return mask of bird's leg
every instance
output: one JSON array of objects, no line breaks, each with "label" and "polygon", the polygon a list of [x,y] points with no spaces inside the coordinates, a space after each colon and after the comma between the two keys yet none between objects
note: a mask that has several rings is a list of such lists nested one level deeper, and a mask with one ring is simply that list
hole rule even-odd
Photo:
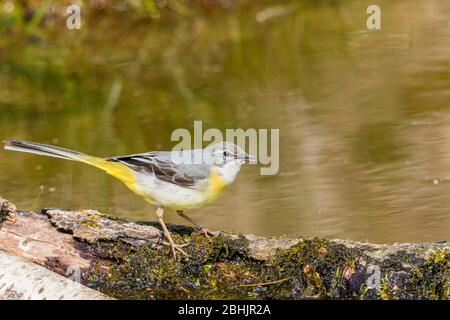
[{"label": "bird's leg", "polygon": [[205,234],[206,237],[209,237],[209,235],[213,236],[217,236],[220,232],[221,231],[212,231],[202,226],[197,223],[191,218],[185,214],[184,214],[182,210],[176,210],[177,214],[202,230],[200,231]]},{"label": "bird's leg", "polygon": [[171,247],[172,253],[175,259],[176,259],[176,250],[177,250],[186,256],[189,257],[189,255],[181,249],[181,246],[175,244],[168,229],[167,228],[163,220],[163,216],[164,210],[162,207],[158,207],[156,211],[156,216],[164,232],[165,237],[167,238]]}]

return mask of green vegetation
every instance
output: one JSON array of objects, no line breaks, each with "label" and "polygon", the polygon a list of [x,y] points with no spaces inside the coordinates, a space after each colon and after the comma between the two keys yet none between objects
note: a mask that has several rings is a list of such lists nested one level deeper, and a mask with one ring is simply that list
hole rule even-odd
[{"label": "green vegetation", "polygon": [[174,299],[178,298],[201,299],[239,299],[248,298],[252,299],[271,298],[329,298],[337,294],[336,290],[341,290],[342,278],[342,271],[352,267],[357,253],[347,249],[342,245],[332,245],[329,241],[318,239],[307,240],[287,250],[282,250],[269,261],[258,261],[251,258],[246,254],[246,245],[248,241],[244,238],[232,239],[228,236],[221,236],[209,240],[200,234],[193,234],[191,237],[177,240],[191,241],[185,249],[192,258],[175,261],[169,258],[169,249],[164,254],[146,245],[134,252],[114,252],[112,257],[117,263],[106,272],[100,268],[89,275],[90,285],[118,298],[125,299]]},{"label": "green vegetation", "polygon": [[[380,290],[368,289],[366,285],[367,274],[366,269],[369,264],[380,262],[369,257],[362,248],[349,248],[344,245],[317,238],[304,240],[289,249],[281,250],[267,261],[254,260],[247,253],[248,240],[242,237],[237,238],[223,235],[212,239],[206,239],[202,234],[192,234],[192,236],[178,236],[176,240],[190,243],[184,249],[192,256],[175,261],[170,258],[170,250],[156,250],[147,245],[132,251],[123,247],[118,248],[107,244],[99,244],[103,257],[107,251],[110,260],[114,261],[108,269],[98,266],[88,274],[87,284],[119,299],[312,299],[412,299],[448,299],[450,282],[450,256],[448,249],[432,251],[430,257],[423,261],[401,251],[382,260],[380,267],[382,278]],[[410,270],[402,265],[408,262],[415,266]]]},{"label": "green vegetation", "polygon": [[421,298],[428,299],[426,298],[435,299],[450,299],[450,249],[442,249],[432,253],[428,259],[427,259],[422,267],[413,269],[414,275],[409,284],[410,288],[418,287],[421,288]]},{"label": "green vegetation", "polygon": [[403,285],[395,285],[385,277],[382,284],[380,292],[380,297],[385,300],[404,299],[429,299],[448,300],[450,297],[450,251],[447,249],[441,249],[431,252],[428,258],[420,265],[412,268],[410,277],[405,277],[402,281]]}]

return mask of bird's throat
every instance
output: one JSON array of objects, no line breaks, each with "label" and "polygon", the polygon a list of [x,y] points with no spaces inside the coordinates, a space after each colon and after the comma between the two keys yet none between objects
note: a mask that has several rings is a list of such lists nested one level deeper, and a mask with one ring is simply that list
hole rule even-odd
[{"label": "bird's throat", "polygon": [[226,183],[220,176],[217,172],[211,171],[208,183],[208,191],[209,195],[208,197],[209,202],[215,201],[220,195],[227,184]]}]

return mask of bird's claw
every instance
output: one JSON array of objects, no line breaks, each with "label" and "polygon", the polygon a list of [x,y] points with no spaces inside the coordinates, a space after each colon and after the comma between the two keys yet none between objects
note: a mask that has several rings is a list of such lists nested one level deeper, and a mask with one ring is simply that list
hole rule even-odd
[{"label": "bird's claw", "polygon": [[202,228],[201,228],[200,232],[204,234],[206,238],[210,238],[210,236],[215,237],[219,235],[220,233],[220,231],[212,231],[204,227]]},{"label": "bird's claw", "polygon": [[188,244],[179,245],[175,244],[174,244],[170,247],[172,247],[172,252],[175,259],[176,259],[176,251],[180,252],[182,254],[188,258],[190,258],[189,254],[188,254],[181,248],[184,247]]},{"label": "bird's claw", "polygon": [[176,251],[180,252],[180,253],[189,258],[190,258],[189,254],[186,253],[182,248],[183,248],[189,245],[190,244],[181,244],[179,245],[177,244],[164,241],[162,241],[162,244],[166,246],[170,246],[174,258],[176,259]]}]

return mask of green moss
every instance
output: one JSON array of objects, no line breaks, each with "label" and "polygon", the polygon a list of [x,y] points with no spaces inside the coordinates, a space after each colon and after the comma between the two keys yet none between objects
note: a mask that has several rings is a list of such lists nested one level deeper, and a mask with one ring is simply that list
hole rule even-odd
[{"label": "green moss", "polygon": [[422,266],[413,269],[413,275],[408,284],[411,289],[416,288],[420,291],[419,294],[422,298],[429,299],[450,299],[450,249],[440,249],[432,253]]},{"label": "green moss", "polygon": [[96,228],[94,229],[100,228],[100,227],[97,222],[100,220],[101,220],[101,215],[98,213],[92,212],[94,213],[91,213],[87,214],[87,218],[79,223],[85,227]]},{"label": "green moss", "polygon": [[80,224],[85,227],[93,228],[98,229],[99,227],[99,226],[95,221],[87,220],[83,220],[85,221],[81,221]]},{"label": "green moss", "polygon": [[384,277],[382,280],[380,287],[379,295],[382,300],[395,300],[399,298],[396,292],[396,290],[392,287],[388,278],[389,277]]},{"label": "green moss", "polygon": [[183,249],[192,257],[189,259],[182,257],[177,260],[172,259],[169,247],[156,250],[149,245],[144,246],[135,251],[122,251],[114,256],[121,262],[116,264],[107,272],[102,271],[101,268],[94,268],[89,280],[91,284],[101,290],[118,298],[129,299],[212,298],[224,298],[228,297],[240,298],[247,297],[249,289],[236,286],[254,278],[258,272],[257,264],[246,260],[245,250],[247,242],[243,237],[233,241],[230,237],[221,236],[211,239],[206,239],[203,235],[193,234],[192,237],[183,237],[175,236],[175,241],[181,244],[183,240],[189,240],[189,245]]},{"label": "green moss", "polygon": [[307,240],[287,250],[281,250],[269,261],[257,261],[248,256],[247,251],[248,242],[244,237],[232,238],[228,236],[220,236],[208,239],[197,233],[190,236],[175,236],[176,243],[190,243],[184,249],[191,257],[190,259],[182,258],[176,261],[171,258],[170,247],[154,250],[148,244],[135,251],[118,250],[112,254],[119,262],[105,270],[98,266],[92,271],[89,277],[90,285],[117,298],[126,299],[253,299],[276,298],[301,298],[308,297],[317,298],[332,297],[342,286],[342,270],[354,266],[356,253],[340,245],[332,244],[325,240],[317,239]]},{"label": "green moss", "polygon": [[414,261],[414,266],[407,273],[404,269],[402,272],[397,265],[402,257],[395,256],[392,260],[396,260],[397,264],[389,263],[380,270],[384,276],[380,287],[379,298],[387,300],[402,299],[449,299],[450,295],[450,249],[439,249],[432,252],[427,259]]},{"label": "green moss", "polygon": [[356,293],[348,291],[344,283],[349,279],[344,279],[344,274],[355,268],[356,259],[361,253],[355,249],[349,249],[342,245],[333,243],[327,240],[317,238],[309,240],[305,240],[288,250],[280,251],[270,262],[266,268],[271,275],[284,278],[291,278],[288,283],[277,285],[278,288],[272,287],[273,291],[279,290],[282,297],[293,298],[299,297],[322,298],[332,298],[338,295],[352,297]]}]

